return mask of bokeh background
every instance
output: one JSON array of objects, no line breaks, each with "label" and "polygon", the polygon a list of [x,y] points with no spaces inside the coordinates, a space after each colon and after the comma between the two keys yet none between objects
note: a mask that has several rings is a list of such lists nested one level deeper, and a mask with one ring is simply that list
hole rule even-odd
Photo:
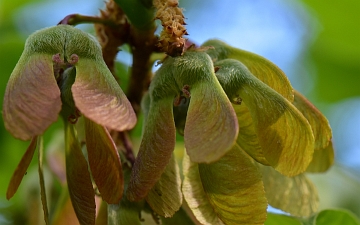
[{"label": "bokeh background", "polygon": [[[202,1],[180,0],[180,6],[184,8],[187,19],[189,38],[194,42],[199,44],[211,38],[218,38],[236,47],[251,51],[268,58],[285,71],[294,87],[310,99],[328,118],[333,130],[333,139],[336,151],[336,165],[325,174],[309,175],[317,186],[320,194],[320,208],[347,208],[360,217],[360,12],[360,0],[330,1],[298,0],[210,0]],[[25,41],[28,35],[41,28],[55,25],[68,14],[77,13],[88,15],[97,15],[104,4],[103,0],[0,0],[0,104],[2,108],[3,96],[7,81],[23,49]],[[28,175],[26,182],[21,185],[19,192],[10,202],[5,199],[6,189],[12,174],[26,148],[28,143],[17,140],[7,133],[0,117],[0,224],[13,224],[5,218],[23,214],[23,210],[30,210],[25,206],[36,183],[36,173]],[[121,52],[118,57],[119,61],[130,65],[131,59],[126,52]],[[61,125],[55,124],[47,133],[45,145]],[[78,27],[93,33],[92,25],[82,25]],[[36,161],[31,168],[36,172]]]}]

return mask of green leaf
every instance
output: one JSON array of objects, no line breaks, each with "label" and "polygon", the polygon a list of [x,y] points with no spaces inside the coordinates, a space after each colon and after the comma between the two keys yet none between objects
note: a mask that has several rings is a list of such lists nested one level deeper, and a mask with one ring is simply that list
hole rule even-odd
[{"label": "green leaf", "polygon": [[175,156],[172,154],[170,161],[166,167],[160,178],[154,186],[150,191],[146,198],[146,200],[152,209],[159,215],[165,217],[171,217],[178,211],[182,204],[181,180],[180,175],[179,168]]},{"label": "green leaf", "polygon": [[252,160],[238,145],[234,145],[234,147],[223,157],[219,161],[209,164],[198,164],[191,163],[187,157],[184,158],[184,174],[185,178],[183,188],[184,197],[193,211],[196,217],[201,223],[208,224],[263,224],[266,218],[267,201],[266,200],[260,172]]},{"label": "green leaf", "polygon": [[41,135],[38,139],[38,162],[38,166],[39,178],[40,188],[41,200],[44,214],[44,218],[46,225],[48,225],[50,224],[49,219],[49,214],[47,201],[45,185],[43,170],[43,156],[44,152],[43,145],[43,138]]},{"label": "green leaf", "polygon": [[360,222],[353,213],[349,212],[351,211],[336,209],[328,209],[320,212],[315,218],[315,224],[318,225],[359,225],[360,223]]},{"label": "green leaf", "polygon": [[328,121],[324,115],[308,100],[300,93],[298,91],[294,91],[295,95],[294,101],[293,103],[296,107],[304,116],[307,119],[311,126],[314,135],[315,141],[315,150],[321,150],[326,148],[329,144],[331,140],[332,136],[332,132]]},{"label": "green leaf", "polygon": [[310,180],[303,174],[298,175],[293,177],[287,177],[274,170],[272,167],[264,166],[259,165],[262,172],[262,177],[265,189],[267,199],[270,205],[274,207],[290,213],[295,216],[304,217],[310,216],[315,213],[318,209],[319,203],[319,199],[318,194],[316,188]]},{"label": "green leaf", "polygon": [[146,2],[143,0],[115,0],[115,1],[121,8],[125,13],[127,17],[130,21],[132,25],[134,25],[137,29],[144,30],[149,30],[153,29],[155,25],[154,21],[155,17],[155,12],[151,1],[147,0],[147,4],[143,4]]},{"label": "green leaf", "polygon": [[90,174],[88,170],[88,164],[81,150],[80,144],[78,142],[74,125],[69,123],[65,122],[65,139],[66,161],[66,172],[69,192],[73,207],[79,221],[81,225],[95,225],[95,195],[90,177]]},{"label": "green leaf", "polygon": [[145,123],[145,127],[139,151],[132,172],[129,186],[127,192],[127,197],[132,201],[138,201],[146,197],[151,189],[160,178],[170,159],[175,146],[175,125],[174,125],[172,108],[173,104],[173,97],[169,97],[155,101],[151,101],[148,115]]},{"label": "green leaf", "polygon": [[232,47],[223,42],[216,40],[209,40],[202,45],[205,46],[212,46],[213,48],[208,49],[207,52],[215,61],[229,58],[237,60],[244,64],[254,76],[255,76],[291,102],[292,102],[294,98],[293,89],[287,77],[282,70],[270,61],[263,57],[254,53]]},{"label": "green leaf", "polygon": [[268,213],[267,218],[266,222],[265,220],[265,225],[303,225],[297,218],[285,215],[276,214],[272,213]]},{"label": "green leaf", "polygon": [[104,201],[110,204],[115,204],[119,202],[122,196],[124,187],[122,169],[119,155],[116,146],[109,133],[104,127],[97,124],[90,120],[85,117],[85,128],[86,144],[88,155],[88,160],[92,176],[99,190]]},{"label": "green leaf", "polygon": [[251,74],[251,73],[241,62],[231,59],[225,59],[214,64],[220,68],[216,74],[222,86],[230,99],[241,98],[250,111],[254,126],[264,155],[269,164],[284,175],[293,176],[304,172],[312,159],[314,148],[314,138],[311,127],[306,119],[289,101]]},{"label": "green leaf", "polygon": [[28,140],[35,136],[40,135],[53,123],[57,120],[61,107],[60,91],[55,80],[53,68],[52,55],[41,53],[34,53],[30,54],[26,48],[30,48],[30,41],[27,41],[24,51],[19,61],[13,71],[8,82],[5,93],[3,107],[3,116],[5,128],[15,137],[24,140]]},{"label": "green leaf", "polygon": [[238,121],[239,127],[239,133],[236,142],[241,148],[255,160],[260,163],[264,165],[269,165],[262,151],[259,141],[250,112],[248,108],[243,101],[240,105],[236,104],[233,104],[233,107],[236,113]]},{"label": "green leaf", "polygon": [[19,163],[11,178],[7,191],[6,196],[7,199],[10,200],[16,192],[30,164],[34,154],[37,145],[37,141],[38,137],[36,136],[34,137],[33,137],[25,153]]},{"label": "green leaf", "polygon": [[320,172],[324,172],[328,170],[334,163],[334,151],[332,142],[331,140],[329,144],[325,149],[319,150],[315,150],[314,153],[313,158],[311,162],[306,170],[306,172],[316,172],[316,173]]},{"label": "green leaf", "polygon": [[354,214],[349,211],[342,209],[327,209],[322,211],[310,218],[298,218],[289,216],[270,213],[268,214],[268,218],[265,223],[265,225],[306,225],[304,224],[313,225],[359,225],[360,223],[358,219]]}]

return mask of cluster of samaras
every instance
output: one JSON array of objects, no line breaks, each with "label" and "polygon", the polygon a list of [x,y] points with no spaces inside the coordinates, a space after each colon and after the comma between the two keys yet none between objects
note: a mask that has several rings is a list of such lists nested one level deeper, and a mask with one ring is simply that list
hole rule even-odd
[{"label": "cluster of samaras", "polygon": [[[331,130],[327,120],[306,98],[293,89],[284,73],[276,66],[264,58],[252,53],[231,47],[217,40],[208,41],[199,49],[192,48],[181,54],[166,57],[153,78],[148,93],[143,97],[144,131],[138,155],[131,171],[124,171],[119,153],[108,131],[113,130],[122,131],[131,129],[136,123],[136,116],[128,100],[104,62],[99,44],[93,37],[71,26],[61,25],[38,31],[28,38],[24,51],[10,78],[5,95],[3,111],[5,126],[15,137],[25,140],[33,139],[10,183],[7,198],[11,197],[16,191],[36,149],[36,142],[60,114],[64,120],[67,184],[75,212],[81,224],[95,224],[95,204],[92,178],[104,201],[134,212],[129,215],[136,225],[140,220],[138,216],[145,206],[132,202],[146,201],[157,215],[170,218],[181,208],[183,196],[199,222],[206,224],[263,224],[266,218],[266,209],[268,204],[298,216],[308,216],[317,210],[317,193],[309,180],[304,176],[304,172],[323,172],[333,164],[333,152],[331,140]],[[183,17],[176,4],[166,3],[163,8],[174,7],[172,13],[159,7],[157,16],[163,18],[164,32],[170,35],[170,39],[162,39],[169,43],[177,43],[185,32]],[[185,150],[183,164],[184,180],[181,179],[178,165],[173,155],[176,143],[176,129],[184,138]],[[81,142],[86,143],[87,160],[81,150]],[[85,134],[84,141],[77,136],[77,130]],[[79,118],[84,119],[84,126],[76,126]],[[45,195],[43,184],[41,195]]]}]

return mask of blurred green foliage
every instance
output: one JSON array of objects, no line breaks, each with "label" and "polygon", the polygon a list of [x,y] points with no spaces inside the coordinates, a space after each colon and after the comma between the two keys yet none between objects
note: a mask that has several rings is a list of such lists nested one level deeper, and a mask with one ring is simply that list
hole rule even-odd
[{"label": "blurred green foliage", "polygon": [[309,51],[311,59],[315,65],[315,70],[317,74],[314,90],[314,94],[320,101],[333,102],[339,101],[345,98],[352,97],[360,95],[360,89],[358,85],[360,82],[360,16],[359,12],[360,8],[360,1],[356,0],[334,1],[328,2],[308,0],[303,0],[318,21],[319,23],[319,34],[315,41],[310,47]]},{"label": "blurred green foliage", "polygon": [[264,225],[338,225],[342,224],[351,225],[356,225],[360,224],[359,220],[350,212],[346,210],[336,209],[330,209],[321,211],[308,219],[292,217],[285,215],[281,215],[270,213],[268,214],[268,218]]},{"label": "blurred green foliage", "polygon": [[[23,50],[25,38],[20,35],[16,28],[12,19],[14,10],[24,4],[24,2],[20,0],[14,1],[0,1],[0,69],[0,103],[2,109],[4,91],[9,77],[19,58]],[[0,180],[0,206],[4,203],[5,199],[6,188],[13,170],[15,169],[17,164],[27,147],[27,143],[16,140],[5,130],[1,116],[0,137],[1,146],[0,155],[0,169],[1,173]]]}]

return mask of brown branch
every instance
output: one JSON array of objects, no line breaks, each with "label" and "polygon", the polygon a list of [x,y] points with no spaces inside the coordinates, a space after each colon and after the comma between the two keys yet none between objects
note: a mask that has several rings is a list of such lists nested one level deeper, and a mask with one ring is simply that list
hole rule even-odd
[{"label": "brown branch", "polygon": [[131,76],[127,96],[133,107],[136,113],[138,113],[140,109],[140,105],[143,95],[148,89],[152,76],[151,67],[152,69],[152,63],[150,59],[151,55],[155,50],[155,44],[157,43],[157,39],[154,35],[154,30],[144,31],[137,30],[136,28],[132,27],[131,32],[131,37],[130,41],[133,58],[133,63],[131,71]]},{"label": "brown branch", "polygon": [[135,156],[133,150],[132,144],[130,139],[128,135],[128,133],[124,132],[119,132],[119,137],[122,141],[122,142],[124,149],[124,153],[126,158],[131,164],[133,166],[135,162]]},{"label": "brown branch", "polygon": [[119,151],[123,152],[124,155],[127,160],[131,165],[131,167],[134,165],[135,161],[135,157],[131,140],[130,140],[128,132],[123,132],[111,131],[111,136],[114,141],[116,146],[118,150]]},{"label": "brown branch", "polygon": [[115,25],[114,21],[101,18],[100,17],[86,16],[78,14],[71,14],[67,16],[58,23],[58,25],[63,24],[72,25],[76,25],[86,23],[97,23],[104,24],[110,26],[111,26]]},{"label": "brown branch", "polygon": [[[104,60],[109,69],[117,80],[119,81],[116,76],[115,65],[116,57],[118,52],[118,48],[129,40],[130,32],[130,26],[122,9],[112,0],[111,0],[106,3],[106,10],[100,10],[101,14],[100,19],[107,21],[114,21],[110,24],[98,23],[94,25],[97,36],[102,47],[102,51]],[[132,166],[135,162],[135,157],[133,151],[132,145],[128,135],[127,131],[120,132],[112,131],[111,132],[112,137],[117,147],[118,151],[122,151],[129,162],[130,162]]]},{"label": "brown branch", "polygon": [[103,57],[105,62],[112,73],[117,80],[115,69],[115,62],[118,51],[119,46],[120,46],[127,42],[129,34],[129,25],[127,21],[124,13],[113,0],[106,3],[106,9],[101,11],[101,18],[104,20],[114,21],[111,25],[99,23],[94,25],[97,36],[102,47]]}]

